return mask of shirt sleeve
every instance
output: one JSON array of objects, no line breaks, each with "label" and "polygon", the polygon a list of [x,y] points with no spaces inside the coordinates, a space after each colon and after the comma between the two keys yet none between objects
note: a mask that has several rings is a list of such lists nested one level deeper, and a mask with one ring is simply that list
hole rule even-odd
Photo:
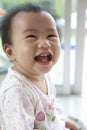
[{"label": "shirt sleeve", "polygon": [[34,111],[33,107],[32,102],[27,93],[21,91],[23,90],[16,88],[12,87],[14,88],[11,88],[4,93],[1,101],[0,102],[0,130],[33,130],[34,128]]}]

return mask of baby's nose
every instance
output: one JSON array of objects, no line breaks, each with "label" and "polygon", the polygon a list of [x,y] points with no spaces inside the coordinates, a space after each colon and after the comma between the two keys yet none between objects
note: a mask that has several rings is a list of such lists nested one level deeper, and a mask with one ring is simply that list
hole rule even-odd
[{"label": "baby's nose", "polygon": [[38,42],[38,48],[47,48],[51,47],[51,43],[47,40],[42,40]]}]

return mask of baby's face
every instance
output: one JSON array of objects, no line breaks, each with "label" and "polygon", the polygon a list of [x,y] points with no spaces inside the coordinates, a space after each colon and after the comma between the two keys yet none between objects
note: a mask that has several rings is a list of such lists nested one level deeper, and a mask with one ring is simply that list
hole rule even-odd
[{"label": "baby's face", "polygon": [[[13,18],[12,23],[11,37],[12,45],[12,59],[17,69],[18,69],[23,72],[21,73],[30,74],[43,74],[47,72],[52,68],[59,58],[60,52],[60,42],[59,37],[54,19],[53,18],[50,14],[43,11],[43,12],[38,13],[32,12],[31,13],[25,12],[21,12],[19,13]],[[11,60],[11,57],[10,58]]]}]

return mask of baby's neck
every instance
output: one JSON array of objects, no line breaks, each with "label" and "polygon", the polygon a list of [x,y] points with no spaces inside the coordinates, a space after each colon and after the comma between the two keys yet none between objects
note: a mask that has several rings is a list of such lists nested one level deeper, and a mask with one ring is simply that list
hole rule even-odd
[{"label": "baby's neck", "polygon": [[48,89],[45,77],[42,75],[38,75],[40,76],[34,76],[29,78],[30,81],[43,93],[47,95],[48,93]]},{"label": "baby's neck", "polygon": [[34,81],[33,79],[32,83],[35,84],[36,87],[43,93],[47,95],[48,95],[48,88],[47,83],[45,78],[41,79],[43,80]]}]

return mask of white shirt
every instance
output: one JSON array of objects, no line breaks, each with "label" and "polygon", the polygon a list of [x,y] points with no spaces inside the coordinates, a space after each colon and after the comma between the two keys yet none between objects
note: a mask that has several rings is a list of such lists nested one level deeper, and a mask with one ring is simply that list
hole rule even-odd
[{"label": "white shirt", "polygon": [[65,118],[63,112],[60,107],[56,101],[55,95],[55,91],[54,87],[49,79],[47,75],[45,76],[48,88],[48,95],[43,94],[34,84],[21,74],[11,69],[9,69],[8,73],[0,88],[0,130],[32,130],[36,128],[39,130],[65,130]]}]

